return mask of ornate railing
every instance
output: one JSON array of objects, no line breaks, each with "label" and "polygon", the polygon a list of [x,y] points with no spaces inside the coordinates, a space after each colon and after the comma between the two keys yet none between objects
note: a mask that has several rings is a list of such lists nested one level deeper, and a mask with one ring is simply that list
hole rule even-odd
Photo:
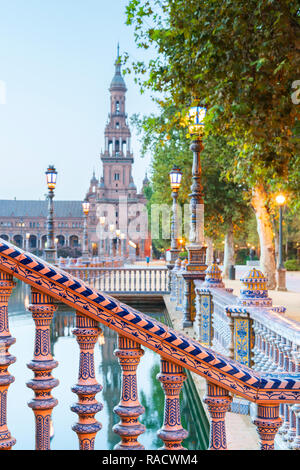
[{"label": "ornate railing", "polygon": [[85,281],[92,287],[104,292],[117,294],[121,293],[158,294],[164,294],[169,292],[169,271],[163,267],[133,267],[127,268],[123,267],[107,268],[78,268],[66,268],[66,271],[78,278]]},{"label": "ornate railing", "polygon": [[120,420],[113,430],[122,438],[118,447],[124,449],[141,449],[138,438],[145,428],[139,423],[139,417],[144,411],[138,400],[136,371],[142,352],[141,346],[147,347],[161,356],[161,371],[158,376],[165,394],[165,411],[162,428],[157,433],[162,440],[164,449],[180,449],[186,433],[181,424],[179,397],[187,368],[207,380],[206,404],[211,417],[210,449],[226,449],[225,415],[234,394],[257,404],[257,416],[255,420],[261,442],[261,449],[274,449],[274,439],[281,422],[279,415],[279,404],[300,404],[300,376],[292,372],[272,374],[257,372],[203,346],[198,342],[90,287],[84,282],[0,239],[0,342],[1,350],[0,373],[0,447],[8,449],[14,445],[15,441],[7,427],[6,411],[7,391],[13,379],[7,369],[16,359],[9,354],[9,347],[16,341],[10,336],[8,318],[8,298],[14,286],[13,276],[31,286],[32,292],[30,308],[35,325],[35,339],[34,356],[28,367],[34,372],[34,377],[28,384],[35,394],[29,405],[34,411],[36,427],[36,449],[50,449],[50,423],[52,410],[58,402],[52,395],[52,391],[59,383],[51,373],[58,365],[52,356],[50,342],[50,325],[58,300],[76,310],[76,328],[74,332],[78,342],[80,359],[78,381],[72,390],[79,398],[71,410],[78,414],[78,422],[72,427],[78,436],[80,449],[93,449],[95,436],[101,427],[95,417],[102,407],[95,397],[102,387],[96,382],[94,367],[94,347],[99,331],[99,322],[119,333],[119,344],[116,352],[122,369],[122,391],[120,403],[114,409]]}]

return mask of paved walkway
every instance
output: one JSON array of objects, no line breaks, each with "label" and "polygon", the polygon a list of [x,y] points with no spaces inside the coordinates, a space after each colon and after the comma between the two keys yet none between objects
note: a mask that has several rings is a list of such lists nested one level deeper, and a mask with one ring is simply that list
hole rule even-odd
[{"label": "paved walkway", "polygon": [[[281,306],[285,306],[287,309],[285,315],[289,318],[300,322],[300,271],[296,272],[286,272],[286,279],[287,291],[285,292],[274,290],[269,290],[269,296],[273,301],[273,305]],[[239,279],[249,272],[250,269],[249,266],[236,266],[236,280],[232,281],[232,280],[225,279],[224,282],[226,287],[233,288],[233,293],[238,296],[241,285],[241,283]]]}]

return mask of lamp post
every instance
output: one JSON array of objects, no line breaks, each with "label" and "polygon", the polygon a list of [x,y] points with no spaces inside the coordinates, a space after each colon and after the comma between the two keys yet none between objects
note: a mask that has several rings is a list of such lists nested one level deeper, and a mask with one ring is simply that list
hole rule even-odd
[{"label": "lamp post", "polygon": [[81,258],[82,263],[87,264],[89,263],[89,257],[88,236],[88,216],[90,208],[90,204],[86,197],[82,205],[84,216],[83,239],[83,243],[82,260]]},{"label": "lamp post", "polygon": [[129,240],[128,243],[128,245],[134,250],[130,250],[129,248],[129,255],[131,259],[130,252],[131,251],[133,256],[131,257],[133,258],[132,261],[136,262],[136,250],[137,246],[133,241]]},{"label": "lamp post", "polygon": [[56,259],[56,251],[54,241],[54,207],[53,202],[54,194],[54,190],[56,186],[57,175],[57,171],[53,165],[49,165],[49,166],[46,172],[46,179],[49,192],[48,193],[48,206],[47,229],[47,246],[44,251],[45,253],[45,260],[50,263],[55,263]]},{"label": "lamp post", "polygon": [[24,243],[23,234],[23,228],[25,227],[25,223],[24,223],[23,219],[20,219],[20,223],[19,221],[18,225],[20,228],[20,238],[21,236],[20,248],[24,249],[25,248],[26,250],[26,240]]},{"label": "lamp post", "polygon": [[26,251],[29,251],[29,245],[30,233],[26,233],[26,249],[25,247]]},{"label": "lamp post", "polygon": [[191,107],[189,115],[192,122],[189,127],[189,134],[196,137],[193,141],[190,148],[193,153],[193,159],[192,176],[193,182],[191,187],[190,202],[190,213],[191,211],[190,228],[188,251],[189,256],[188,260],[190,265],[199,267],[201,265],[205,265],[204,261],[205,257],[205,248],[203,251],[204,239],[204,212],[203,189],[201,182],[201,164],[200,155],[203,149],[202,139],[204,128],[204,120],[206,113],[206,109],[199,106]]},{"label": "lamp post", "polygon": [[182,175],[182,171],[177,167],[175,165],[169,174],[172,193],[173,202],[172,211],[171,234],[171,251],[170,249],[171,256],[170,265],[173,266],[178,256],[179,251],[178,240],[178,216],[177,212],[178,210],[177,203],[178,193],[181,185]]},{"label": "lamp post", "polygon": [[100,243],[99,256],[101,259],[103,244],[103,229],[106,222],[106,220],[105,216],[100,216],[99,220],[100,224]]},{"label": "lamp post", "polygon": [[283,215],[283,207],[286,202],[286,197],[282,194],[278,194],[276,197],[276,202],[279,206],[279,247],[278,252],[277,275],[277,290],[282,291],[287,291],[286,284],[286,270],[284,266],[283,259],[283,252],[282,248],[283,242],[282,225]]},{"label": "lamp post", "polygon": [[207,267],[205,263],[206,249],[204,245],[204,211],[203,188],[201,184],[201,164],[200,155],[203,149],[202,139],[204,128],[204,121],[207,109],[198,105],[191,108],[189,112],[189,133],[194,139],[191,144],[190,149],[193,153],[192,180],[190,199],[190,227],[189,242],[187,246],[188,256],[188,262],[183,273],[185,284],[184,294],[185,296],[183,308],[183,327],[192,327],[193,323],[192,318],[195,316],[193,299],[194,295],[194,279],[204,279],[205,275],[205,271]]},{"label": "lamp post", "polygon": [[122,232],[120,238],[121,252],[121,256],[123,259],[124,255],[124,243],[126,242],[124,242],[126,235],[123,233]]},{"label": "lamp post", "polygon": [[113,256],[113,232],[115,228],[114,224],[110,224],[109,226],[110,234],[110,239],[109,250],[109,254],[112,258]]},{"label": "lamp post", "polygon": [[121,230],[117,229],[115,233],[116,233],[117,241],[116,248],[116,252],[117,256],[121,255],[119,254],[120,242]]}]

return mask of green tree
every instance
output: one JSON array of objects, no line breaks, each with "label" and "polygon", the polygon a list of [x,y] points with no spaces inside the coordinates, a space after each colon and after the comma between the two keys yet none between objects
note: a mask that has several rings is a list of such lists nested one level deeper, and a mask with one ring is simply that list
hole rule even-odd
[{"label": "green tree", "polygon": [[[233,181],[245,183],[252,189],[252,205],[256,214],[258,232],[260,240],[262,268],[269,279],[269,287],[275,287],[275,259],[272,220],[271,194],[281,189],[295,194],[292,204],[299,205],[300,186],[299,162],[299,120],[300,106],[295,105],[291,98],[294,80],[299,79],[300,59],[300,17],[298,0],[227,0],[221,1],[213,0],[130,0],[127,9],[127,22],[134,25],[136,42],[140,48],[155,47],[155,56],[148,63],[138,62],[132,65],[138,75],[141,88],[148,87],[159,93],[166,106],[171,102],[181,108],[183,114],[194,99],[208,106],[206,133],[215,136],[222,136],[237,149],[232,158],[230,177]],[[180,121],[181,116],[177,115],[174,120]]]}]

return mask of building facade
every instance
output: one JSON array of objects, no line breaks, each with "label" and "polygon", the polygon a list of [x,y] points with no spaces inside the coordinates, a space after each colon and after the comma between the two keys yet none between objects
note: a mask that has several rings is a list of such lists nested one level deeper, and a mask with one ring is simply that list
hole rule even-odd
[{"label": "building facade", "polygon": [[[0,237],[11,242],[22,248],[32,251],[40,251],[44,249],[47,241],[47,227],[48,201],[4,200],[0,200]],[[55,201],[55,235],[58,247],[66,247],[75,248],[81,246],[83,233],[83,224],[82,205],[81,201]]]},{"label": "building facade", "polygon": [[[132,168],[134,161],[133,154],[131,150],[131,134],[128,123],[125,105],[127,87],[121,73],[119,50],[115,64],[115,73],[109,89],[110,95],[110,111],[104,133],[104,151],[100,155],[103,170],[100,180],[96,178],[94,173],[85,197],[90,202],[90,211],[88,217],[88,237],[90,255],[99,256],[134,255],[138,257],[150,256],[150,238],[148,232],[148,220],[146,206],[146,200],[143,191],[139,194],[132,178]],[[45,249],[47,238],[47,226],[48,204],[47,200],[42,201],[0,200],[0,237],[5,239],[25,249],[38,252]],[[66,247],[83,249],[83,232],[84,222],[82,206],[82,201],[58,201],[54,199],[54,222],[56,243],[58,248]],[[143,187],[147,185],[148,181],[147,176],[143,183]]]}]

